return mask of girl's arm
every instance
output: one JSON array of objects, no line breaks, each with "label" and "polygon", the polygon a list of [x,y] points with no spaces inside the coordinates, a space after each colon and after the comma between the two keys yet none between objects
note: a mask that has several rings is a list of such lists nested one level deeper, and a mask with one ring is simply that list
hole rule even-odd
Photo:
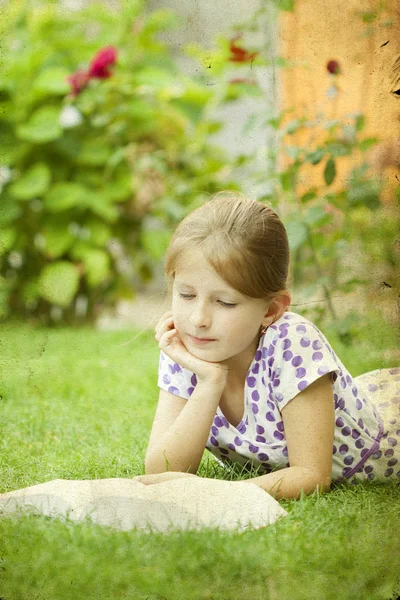
[{"label": "girl's arm", "polygon": [[335,420],[334,403],[332,383],[329,372],[312,383],[288,403],[282,410],[285,436],[288,450],[288,460],[291,466],[269,474],[245,480],[246,482],[256,484],[278,500],[284,498],[300,498],[301,490],[306,494],[312,493],[318,486],[321,491],[329,491],[332,477],[332,456],[335,427]]}]

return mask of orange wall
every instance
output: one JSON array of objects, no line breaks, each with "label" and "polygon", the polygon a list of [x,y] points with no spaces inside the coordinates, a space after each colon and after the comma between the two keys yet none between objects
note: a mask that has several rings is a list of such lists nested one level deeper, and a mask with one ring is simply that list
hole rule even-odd
[{"label": "orange wall", "polygon": [[[364,23],[357,12],[373,11],[380,4],[375,0],[296,0],[294,13],[280,12],[278,55],[295,62],[296,66],[281,69],[280,85],[281,109],[295,108],[295,112],[286,117],[287,121],[303,115],[313,119],[318,112],[324,112],[325,119],[343,118],[347,113],[363,112],[367,122],[361,137],[373,136],[382,139],[381,147],[370,151],[371,159],[378,172],[384,172],[387,184],[383,197],[385,203],[393,203],[393,187],[398,186],[400,155],[400,97],[393,96],[393,64],[400,55],[400,6],[396,9],[397,1],[386,0],[387,6],[371,24]],[[303,182],[297,190],[299,194],[313,185],[322,185],[324,161],[317,166],[310,166]],[[340,157],[337,162],[338,175],[331,189],[337,189],[345,185],[345,176],[351,165],[358,164],[358,158]],[[301,130],[285,140],[289,144],[298,145],[307,144],[311,130]],[[331,76],[325,67],[330,59],[338,60],[342,73],[338,76]],[[335,99],[329,98],[326,93],[335,79],[340,90]],[[281,157],[282,165],[287,164],[287,159]],[[397,160],[397,166],[388,164]]]}]

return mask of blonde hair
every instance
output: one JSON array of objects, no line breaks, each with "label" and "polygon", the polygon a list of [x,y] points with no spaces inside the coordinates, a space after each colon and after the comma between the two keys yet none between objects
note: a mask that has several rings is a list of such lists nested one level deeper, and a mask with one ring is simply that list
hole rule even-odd
[{"label": "blonde hair", "polygon": [[168,288],[168,296],[171,296],[173,283],[180,261],[185,259],[185,253],[200,251],[208,263],[226,283],[236,290],[252,298],[265,299],[266,303],[274,298],[279,291],[286,290],[289,271],[290,253],[286,229],[276,212],[267,204],[248,198],[236,191],[223,191],[215,194],[202,205],[188,214],[179,224],[173,234],[166,252],[164,270]]}]

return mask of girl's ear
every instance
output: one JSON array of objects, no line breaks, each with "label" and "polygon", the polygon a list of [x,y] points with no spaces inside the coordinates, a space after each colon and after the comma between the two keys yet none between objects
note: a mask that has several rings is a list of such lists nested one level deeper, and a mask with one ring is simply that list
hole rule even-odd
[{"label": "girl's ear", "polygon": [[264,325],[269,325],[278,320],[287,309],[291,302],[291,298],[290,294],[288,290],[281,290],[278,294],[272,301],[270,305],[267,313],[265,316],[266,322],[264,322]]}]

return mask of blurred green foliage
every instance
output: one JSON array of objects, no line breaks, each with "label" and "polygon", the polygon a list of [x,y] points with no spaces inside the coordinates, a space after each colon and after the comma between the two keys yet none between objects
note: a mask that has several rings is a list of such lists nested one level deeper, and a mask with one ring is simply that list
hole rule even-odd
[{"label": "blurred green foliage", "polygon": [[[202,117],[214,93],[203,81],[182,75],[164,44],[154,38],[159,31],[176,26],[174,13],[160,10],[145,16],[142,1],[124,2],[120,10],[112,12],[103,4],[95,4],[77,12],[61,8],[59,4],[49,1],[22,2],[14,1],[2,8],[2,62],[0,66],[0,122],[1,132],[0,177],[0,312],[2,316],[34,317],[44,324],[60,322],[74,324],[82,314],[85,321],[94,320],[101,307],[113,307],[120,298],[133,298],[137,285],[152,279],[156,265],[163,256],[175,225],[191,210],[221,188],[236,188],[231,181],[229,161],[222,150],[207,141],[208,135],[220,127],[219,123]],[[66,77],[86,69],[98,50],[113,46],[119,54],[109,77],[93,79],[75,95]]]}]

